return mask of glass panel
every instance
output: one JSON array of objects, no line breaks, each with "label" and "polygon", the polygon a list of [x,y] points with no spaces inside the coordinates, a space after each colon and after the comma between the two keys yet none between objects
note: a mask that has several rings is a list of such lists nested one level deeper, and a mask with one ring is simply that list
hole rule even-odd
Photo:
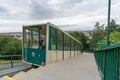
[{"label": "glass panel", "polygon": [[46,49],[46,28],[47,27],[43,26],[39,28],[39,36],[40,34],[39,39],[39,48],[42,49]]},{"label": "glass panel", "polygon": [[74,49],[76,55],[76,42],[74,40]]},{"label": "glass panel", "polygon": [[52,50],[56,50],[56,36],[55,29],[51,27],[51,48]]},{"label": "glass panel", "polygon": [[30,30],[26,29],[24,31],[24,47],[30,47],[30,34],[31,34]]},{"label": "glass panel", "polygon": [[71,51],[74,51],[74,40],[71,39]]},{"label": "glass panel", "polygon": [[78,43],[77,43],[76,47],[77,46],[76,48],[77,52],[78,55]]},{"label": "glass panel", "polygon": [[35,26],[33,27],[34,26],[30,27],[24,28],[24,47],[30,48],[41,49],[45,49],[46,47],[46,27],[44,26],[40,27],[42,26]]},{"label": "glass panel", "polygon": [[33,31],[32,34],[32,48],[37,48],[35,49],[39,48],[38,40],[39,38],[39,33],[35,31]]},{"label": "glass panel", "polygon": [[70,38],[66,35],[64,35],[64,49],[65,51],[69,51],[70,49]]},{"label": "glass panel", "polygon": [[61,51],[63,46],[62,45],[63,40],[62,37],[62,32],[58,31],[58,50],[60,50]]},{"label": "glass panel", "polygon": [[77,54],[77,42],[75,42],[75,50]]}]

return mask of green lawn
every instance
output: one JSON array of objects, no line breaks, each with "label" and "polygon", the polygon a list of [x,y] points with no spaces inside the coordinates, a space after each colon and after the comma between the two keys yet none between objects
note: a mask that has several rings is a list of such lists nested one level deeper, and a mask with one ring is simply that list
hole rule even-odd
[{"label": "green lawn", "polygon": [[[10,64],[11,62],[11,60],[0,60],[0,65],[3,64]],[[21,59],[19,60],[12,60],[13,63],[17,63],[23,61]]]}]

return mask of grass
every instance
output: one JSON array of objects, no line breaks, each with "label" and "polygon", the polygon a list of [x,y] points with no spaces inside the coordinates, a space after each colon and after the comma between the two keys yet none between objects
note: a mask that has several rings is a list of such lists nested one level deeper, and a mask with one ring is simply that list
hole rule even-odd
[{"label": "grass", "polygon": [[[0,70],[3,70],[11,68],[11,60],[0,60]],[[15,64],[21,62],[23,60],[20,59],[18,60],[12,60],[12,62],[14,65],[14,67],[16,67]]]},{"label": "grass", "polygon": [[[5,64],[11,64],[11,60],[0,60],[0,65]],[[21,59],[19,60],[12,60],[13,63],[17,63],[23,61]]]}]

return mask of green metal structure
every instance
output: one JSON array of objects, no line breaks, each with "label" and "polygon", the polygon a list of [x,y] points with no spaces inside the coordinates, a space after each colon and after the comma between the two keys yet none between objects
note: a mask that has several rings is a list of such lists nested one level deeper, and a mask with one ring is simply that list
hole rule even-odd
[{"label": "green metal structure", "polygon": [[24,51],[26,52],[23,52],[27,54],[23,57],[27,59],[27,62],[30,62],[36,64],[40,64],[42,62],[47,62],[45,61],[46,55],[45,57],[46,50],[42,50],[30,48],[24,48]]},{"label": "green metal structure", "polygon": [[0,70],[9,69],[7,68],[12,68],[20,66],[22,66],[22,55],[1,55],[0,58]]},{"label": "green metal structure", "polygon": [[46,52],[45,48],[40,48],[42,47],[41,42],[41,40],[39,39],[43,38],[46,42],[46,26],[45,25],[39,26],[41,25],[37,25],[33,26],[24,26],[23,29],[23,60],[29,63],[36,64],[37,65],[41,65],[39,64],[45,65],[46,61],[45,58],[46,60]]},{"label": "green metal structure", "polygon": [[107,48],[100,50],[94,52],[95,60],[96,58],[96,63],[98,67],[99,73],[100,71],[101,79],[104,80],[120,80],[120,74],[119,70],[120,66],[119,63],[120,65],[120,44],[115,44],[117,45],[108,46]]},{"label": "green metal structure", "polygon": [[108,0],[108,22],[107,35],[107,46],[111,45],[110,44],[109,36],[110,32],[110,18],[111,6],[111,0]]}]

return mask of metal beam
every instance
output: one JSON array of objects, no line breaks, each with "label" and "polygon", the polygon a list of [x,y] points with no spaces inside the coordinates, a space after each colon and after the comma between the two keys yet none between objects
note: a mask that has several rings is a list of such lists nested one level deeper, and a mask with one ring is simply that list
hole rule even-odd
[{"label": "metal beam", "polygon": [[111,0],[109,0],[108,3],[108,22],[107,35],[107,46],[111,45],[110,44],[109,36],[110,32],[110,18],[111,6]]}]

